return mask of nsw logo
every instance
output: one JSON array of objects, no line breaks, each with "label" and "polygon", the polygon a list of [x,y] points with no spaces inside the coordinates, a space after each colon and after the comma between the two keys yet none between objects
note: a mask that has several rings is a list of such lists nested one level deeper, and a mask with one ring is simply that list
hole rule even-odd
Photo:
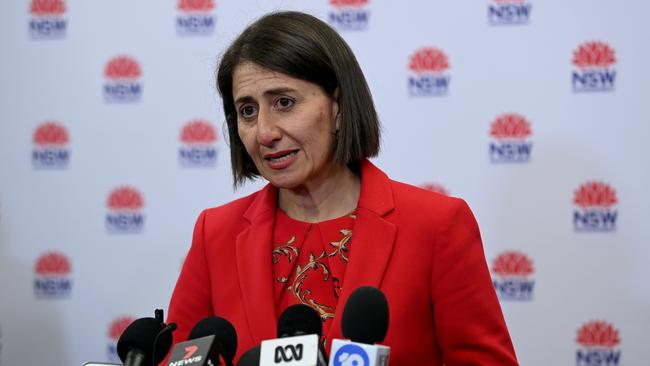
[{"label": "nsw logo", "polygon": [[333,357],[333,366],[370,366],[369,356],[363,348],[357,345],[353,344],[349,344],[341,347],[336,353]]},{"label": "nsw logo", "polygon": [[178,35],[185,36],[195,36],[210,35],[214,33],[216,17],[213,13],[215,6],[214,0],[178,0],[177,9],[179,13],[176,19],[176,30]]},{"label": "nsw logo", "polygon": [[502,253],[493,261],[492,265],[493,283],[498,296],[501,300],[515,300],[528,301],[532,300],[533,294],[534,281],[531,277],[534,272],[532,261],[524,253],[517,251],[507,251]]},{"label": "nsw logo", "polygon": [[217,135],[214,127],[209,121],[197,119],[190,121],[183,126],[180,136],[179,162],[182,167],[210,167],[215,165],[218,153],[216,147]]},{"label": "nsw logo", "polygon": [[529,23],[530,15],[532,8],[532,4],[524,0],[491,0],[488,6],[488,21],[490,25],[517,25]]},{"label": "nsw logo", "polygon": [[64,0],[32,0],[30,7],[31,18],[29,22],[29,28],[30,36],[34,39],[58,39],[65,37],[67,26],[67,19],[65,18],[66,6]]},{"label": "nsw logo", "polygon": [[438,183],[432,182],[426,182],[422,184],[420,184],[420,188],[422,188],[426,190],[448,196],[450,195],[449,191],[442,185]]},{"label": "nsw logo", "polygon": [[108,212],[106,215],[106,228],[109,233],[138,233],[142,232],[144,225],[144,214],[141,212],[144,205],[142,195],[136,188],[127,186],[122,186],[114,189],[109,195],[107,202]]},{"label": "nsw logo", "polygon": [[614,49],[604,42],[596,41],[582,43],[574,52],[572,62],[576,68],[572,71],[572,86],[574,92],[589,92],[612,91],[615,87],[616,71],[613,67],[617,61]]},{"label": "nsw logo", "polygon": [[607,184],[597,181],[590,181],[581,185],[575,192],[573,203],[577,207],[574,209],[573,222],[575,231],[590,231],[603,232],[616,231],[617,211],[615,207],[618,201],[616,191]]},{"label": "nsw logo", "polygon": [[490,136],[492,139],[489,144],[489,157],[491,162],[496,163],[526,163],[530,161],[532,146],[532,142],[528,139],[532,133],[530,124],[524,116],[517,114],[512,113],[499,116],[492,122],[490,130]]},{"label": "nsw logo", "polygon": [[52,121],[46,121],[39,125],[35,130],[32,137],[34,145],[32,152],[32,163],[33,167],[38,169],[43,168],[47,168],[61,169],[67,167],[70,159],[70,150],[68,149],[69,135],[65,127],[58,122]]},{"label": "nsw logo", "polygon": [[331,9],[328,18],[330,25],[339,30],[363,30],[367,29],[370,15],[370,11],[366,9],[366,8],[370,0],[330,0]]},{"label": "nsw logo", "polygon": [[577,332],[576,342],[578,345],[576,352],[576,366],[618,366],[621,356],[621,351],[619,348],[621,342],[618,330],[611,324],[607,322],[598,320],[599,321],[590,321],[584,324]]},{"label": "nsw logo", "polygon": [[72,287],[72,282],[70,278],[71,266],[69,259],[63,253],[55,251],[51,251],[43,254],[36,261],[35,266],[34,293],[36,298],[41,299],[53,299],[66,298],[70,296]]},{"label": "nsw logo", "polygon": [[115,363],[122,363],[117,353],[116,345],[119,338],[127,327],[136,319],[132,316],[122,316],[115,319],[111,322],[109,326],[108,335],[109,341],[107,347],[107,356],[109,361]]},{"label": "nsw logo", "polygon": [[407,82],[408,91],[411,96],[445,96],[448,92],[450,78],[448,71],[450,66],[447,55],[438,48],[429,47],[419,49],[410,57],[409,68],[410,72]]},{"label": "nsw logo", "polygon": [[143,86],[139,79],[142,73],[139,63],[133,58],[129,56],[116,56],[107,63],[104,70],[104,75],[106,79],[103,88],[104,101],[111,103],[129,103],[138,102],[141,98]]}]

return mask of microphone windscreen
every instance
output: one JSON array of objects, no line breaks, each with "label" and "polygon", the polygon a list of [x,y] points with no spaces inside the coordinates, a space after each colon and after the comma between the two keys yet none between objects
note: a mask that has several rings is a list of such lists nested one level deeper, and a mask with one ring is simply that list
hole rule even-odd
[{"label": "microphone windscreen", "polygon": [[221,345],[221,351],[222,355],[227,361],[231,363],[236,353],[238,342],[236,331],[233,325],[227,320],[221,317],[214,316],[210,316],[199,321],[193,328],[190,333],[188,340],[191,340],[207,336],[214,335]]},{"label": "microphone windscreen", "polygon": [[342,316],[341,324],[343,336],[354,342],[369,344],[379,343],[383,341],[387,333],[389,321],[389,312],[387,299],[383,293],[377,288],[368,286],[358,288],[352,293],[347,301]]},{"label": "microphone windscreen", "polygon": [[144,364],[152,364],[151,355],[154,359],[153,361],[157,365],[163,360],[171,348],[172,340],[171,332],[165,332],[158,337],[154,355],[154,342],[156,342],[156,337],[164,326],[160,321],[154,318],[140,318],[131,323],[124,331],[117,342],[117,352],[121,361],[125,362],[128,352],[133,349],[136,349],[143,352],[146,358]]},{"label": "microphone windscreen", "polygon": [[280,338],[300,335],[315,334],[320,337],[322,334],[322,320],[316,311],[308,305],[302,304],[296,304],[285,309],[278,319],[277,333],[277,337]]},{"label": "microphone windscreen", "polygon": [[236,366],[257,366],[260,364],[261,350],[261,346],[259,345],[250,349],[241,356]]}]

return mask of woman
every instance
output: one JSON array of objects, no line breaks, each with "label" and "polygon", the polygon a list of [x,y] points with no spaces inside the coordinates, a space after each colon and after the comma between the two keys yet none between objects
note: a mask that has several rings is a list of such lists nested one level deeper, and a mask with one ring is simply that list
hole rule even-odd
[{"label": "woman", "polygon": [[169,320],[179,323],[174,340],[185,340],[190,328],[199,320],[214,313],[233,322],[239,337],[238,356],[264,339],[274,338],[277,317],[289,305],[303,302],[318,311],[324,324],[324,342],[341,337],[341,312],[349,294],[361,285],[380,287],[390,303],[390,324],[385,343],[391,347],[391,365],[517,365],[514,352],[487,270],[478,228],[469,208],[461,199],[451,198],[393,181],[366,159],[379,153],[379,123],[366,81],[350,48],[334,30],[313,16],[295,12],[267,14],[247,28],[225,52],[216,75],[227,121],[235,186],[260,175],[270,182],[263,190],[220,207],[204,210],[197,222],[191,247],[169,307]]}]

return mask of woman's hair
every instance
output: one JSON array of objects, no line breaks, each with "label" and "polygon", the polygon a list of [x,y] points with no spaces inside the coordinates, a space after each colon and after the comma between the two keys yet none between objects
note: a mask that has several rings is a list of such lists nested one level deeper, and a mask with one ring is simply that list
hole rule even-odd
[{"label": "woman's hair", "polygon": [[252,179],[260,175],[238,135],[237,122],[237,113],[233,98],[233,74],[236,67],[243,62],[250,62],[274,71],[319,85],[331,97],[337,96],[340,122],[334,149],[334,163],[348,166],[357,171],[362,159],[378,155],[380,140],[380,129],[377,115],[368,85],[352,51],[346,43],[330,26],[313,16],[303,13],[290,11],[272,13],[264,16],[246,28],[243,32],[229,47],[223,55],[217,70],[217,84],[222,100],[228,131],[231,153],[231,162],[235,188],[247,179]]}]

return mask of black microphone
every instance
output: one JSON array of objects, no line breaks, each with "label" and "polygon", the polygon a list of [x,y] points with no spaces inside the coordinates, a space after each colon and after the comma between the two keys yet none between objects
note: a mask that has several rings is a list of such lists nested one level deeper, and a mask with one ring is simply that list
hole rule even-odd
[{"label": "black microphone", "polygon": [[389,322],[389,312],[387,299],[379,289],[367,286],[358,288],[350,295],[344,308],[341,321],[342,335],[349,340],[333,339],[330,358],[333,364],[340,365],[356,364],[368,366],[387,366],[389,361],[390,347],[375,344],[383,341],[387,333]]},{"label": "black microphone", "polygon": [[187,341],[176,344],[168,360],[168,366],[189,366],[220,365],[233,366],[233,359],[236,353],[237,345],[237,337],[235,329],[230,322],[223,318],[214,316],[210,316],[203,319],[197,323],[191,331]]},{"label": "black microphone", "polygon": [[219,353],[223,358],[227,366],[232,366],[234,357],[236,353],[238,342],[236,331],[233,325],[227,320],[221,317],[211,316],[200,320],[193,328],[190,333],[188,340],[192,340],[208,336],[214,335],[219,347]]},{"label": "black microphone", "polygon": [[158,319],[146,317],[138,319],[133,322],[124,330],[117,343],[117,353],[124,366],[141,366],[158,365],[165,357],[171,348],[172,340],[171,332],[176,328],[175,324],[166,325]]},{"label": "black microphone", "polygon": [[278,320],[277,331],[277,337],[282,338],[310,334],[316,334],[320,338],[322,335],[322,320],[316,311],[308,305],[302,304],[296,304],[286,308],[280,316]]},{"label": "black microphone", "polygon": [[367,286],[356,288],[356,290],[349,296],[342,315],[342,333],[344,337],[349,339],[353,342],[369,344],[379,343],[383,341],[387,333],[389,322],[389,312],[387,298],[378,288]]},{"label": "black microphone", "polygon": [[261,349],[261,345],[257,345],[244,353],[240,358],[236,366],[260,366]]}]

